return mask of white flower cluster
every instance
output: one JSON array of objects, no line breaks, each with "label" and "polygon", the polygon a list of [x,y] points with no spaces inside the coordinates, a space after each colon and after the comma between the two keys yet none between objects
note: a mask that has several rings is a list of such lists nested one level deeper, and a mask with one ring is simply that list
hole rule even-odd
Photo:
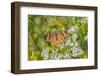
[{"label": "white flower cluster", "polygon": [[77,34],[78,30],[78,26],[74,25],[67,31],[71,34],[72,34],[71,39],[72,37],[73,41],[77,41],[75,40],[78,38]]},{"label": "white flower cluster", "polygon": [[67,31],[73,35],[68,39],[65,41],[65,45],[70,46],[71,56],[73,57],[77,57],[84,53],[84,52],[80,47],[78,43],[77,41],[76,43],[76,41],[78,37],[77,33],[78,31],[78,27],[75,25],[71,27],[71,28]]},{"label": "white flower cluster", "polygon": [[[71,27],[68,31],[68,33],[71,33],[71,36],[69,38],[65,39],[63,44],[59,45],[60,49],[66,48],[69,50],[65,50],[67,51],[63,54],[61,52],[60,53],[58,48],[54,50],[53,49],[50,53],[49,50],[47,48],[43,49],[41,55],[42,56],[44,60],[55,59],[53,60],[67,59],[72,59],[73,57],[76,58],[85,53],[80,47],[78,42],[76,41],[78,37],[77,33],[78,31],[78,27],[75,25]],[[87,40],[87,36],[83,38],[85,39],[86,40]]]},{"label": "white flower cluster", "polygon": [[70,33],[77,33],[78,31],[78,26],[74,25],[67,31]]},{"label": "white flower cluster", "polygon": [[43,60],[49,60],[50,59],[55,60],[66,59],[70,59],[71,57],[68,53],[64,53],[66,54],[64,55],[60,53],[58,53],[58,50],[53,50],[53,51],[49,53],[49,50],[45,49],[43,49],[41,55],[43,58]]},{"label": "white flower cluster", "polygon": [[41,53],[41,57],[42,56],[44,60],[48,60],[49,56],[49,52],[48,49],[43,49]]},{"label": "white flower cluster", "polygon": [[[69,46],[69,51],[71,52],[70,56],[73,57],[77,57],[84,53],[84,52],[80,47],[78,43],[79,42],[74,42],[73,40],[69,39],[65,41],[65,46]],[[66,54],[70,55],[67,53],[66,53]]]},{"label": "white flower cluster", "polygon": [[77,57],[84,53],[85,52],[81,49],[79,48],[81,47],[72,47],[71,49],[72,53],[72,57]]},{"label": "white flower cluster", "polygon": [[50,54],[50,59],[57,59],[58,51],[59,50],[53,50]]}]

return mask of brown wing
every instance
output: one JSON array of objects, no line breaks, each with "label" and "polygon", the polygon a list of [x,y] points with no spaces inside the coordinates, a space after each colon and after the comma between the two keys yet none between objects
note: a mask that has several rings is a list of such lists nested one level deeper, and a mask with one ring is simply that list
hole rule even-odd
[{"label": "brown wing", "polygon": [[61,31],[60,32],[56,32],[54,33],[48,34],[47,38],[48,42],[49,42],[53,45],[57,45],[61,44],[64,40],[64,38],[66,34],[65,32]]}]

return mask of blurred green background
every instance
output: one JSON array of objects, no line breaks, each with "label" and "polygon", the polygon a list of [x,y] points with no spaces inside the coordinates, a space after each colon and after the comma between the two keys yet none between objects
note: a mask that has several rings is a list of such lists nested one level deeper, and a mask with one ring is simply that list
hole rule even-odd
[{"label": "blurred green background", "polygon": [[[28,15],[28,59],[29,61],[36,60],[53,60],[70,59],[77,59],[88,58],[88,18],[86,17],[82,17],[66,16],[53,16],[37,15]],[[64,40],[63,44],[59,45],[59,47],[57,46],[53,46],[48,42],[46,38],[48,34],[49,33],[58,32],[56,31],[61,31],[62,29],[63,27],[67,33],[67,34]]]}]

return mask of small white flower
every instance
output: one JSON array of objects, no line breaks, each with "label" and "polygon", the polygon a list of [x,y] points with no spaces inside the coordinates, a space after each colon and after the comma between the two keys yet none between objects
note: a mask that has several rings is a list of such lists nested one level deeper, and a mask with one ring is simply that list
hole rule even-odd
[{"label": "small white flower", "polygon": [[73,27],[72,26],[70,30],[67,31],[71,33],[75,32],[75,28]]},{"label": "small white flower", "polygon": [[66,39],[65,41],[65,45],[70,45],[71,41],[70,37],[69,39]]},{"label": "small white flower", "polygon": [[78,26],[75,25],[71,27],[68,31],[70,33],[76,33],[78,30]]},{"label": "small white flower", "polygon": [[59,60],[63,58],[63,55],[59,53],[57,57],[57,60]]},{"label": "small white flower", "polygon": [[71,56],[67,53],[64,54],[66,55],[62,58],[67,59],[71,59]]},{"label": "small white flower", "polygon": [[73,34],[72,37],[75,42],[78,37],[77,34]]},{"label": "small white flower", "polygon": [[75,47],[79,46],[78,42],[75,42]]},{"label": "small white flower", "polygon": [[79,56],[85,52],[81,49],[79,48],[81,47],[74,47],[70,50],[72,50],[72,56],[75,57]]},{"label": "small white flower", "polygon": [[77,38],[78,37],[77,34],[73,34],[73,38]]},{"label": "small white flower", "polygon": [[42,56],[44,60],[48,60],[49,56],[49,51],[47,49],[43,49],[41,53],[41,57]]},{"label": "small white flower", "polygon": [[57,55],[58,53],[56,49],[54,52],[53,50],[50,54],[50,58],[53,59],[57,59]]},{"label": "small white flower", "polygon": [[69,46],[74,46],[74,43],[72,41]]}]

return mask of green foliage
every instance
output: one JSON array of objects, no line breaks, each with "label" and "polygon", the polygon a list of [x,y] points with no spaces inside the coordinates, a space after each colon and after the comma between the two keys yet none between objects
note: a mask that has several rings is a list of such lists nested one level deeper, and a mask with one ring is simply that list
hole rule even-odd
[{"label": "green foliage", "polygon": [[[59,59],[67,59],[71,58],[69,59],[76,58],[87,58],[88,56],[88,40],[86,39],[87,40],[83,39],[87,36],[88,30],[88,24],[85,17],[79,17],[63,16],[65,17],[59,16],[46,16],[32,15],[28,15],[28,60],[45,60],[44,56],[45,58],[46,56],[48,61],[50,59],[54,59],[54,58],[51,57],[51,56],[56,49],[57,51],[57,55],[55,59],[56,59],[57,57],[58,58],[59,54],[63,55],[63,57]],[[51,44],[47,41],[47,37],[46,39],[48,33],[50,33],[60,31],[63,29],[61,28],[65,28],[65,29],[67,33],[67,37],[66,35],[65,40],[63,44],[61,44],[62,46],[55,46],[49,45]],[[74,47],[76,47],[75,45],[76,41],[78,43],[77,47],[78,47],[82,50],[85,52],[76,56],[75,57],[72,50],[70,50]],[[71,27],[75,27],[74,26],[79,28],[73,33],[67,31],[71,29]],[[72,45],[69,46],[69,45],[65,45],[67,39],[67,42],[69,38],[71,40],[70,44],[72,43],[74,45],[70,46]],[[48,56],[42,55],[44,49],[47,49],[47,52],[45,54]],[[74,40],[72,36],[74,36],[74,34],[78,36],[77,37],[75,41]],[[64,57],[67,54],[69,57]],[[54,55],[56,55],[55,53]]]}]

